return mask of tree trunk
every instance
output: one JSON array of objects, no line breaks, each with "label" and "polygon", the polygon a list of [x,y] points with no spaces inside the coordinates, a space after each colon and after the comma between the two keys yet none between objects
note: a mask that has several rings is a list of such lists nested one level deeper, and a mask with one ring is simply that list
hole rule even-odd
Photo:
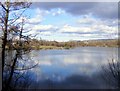
[{"label": "tree trunk", "polygon": [[4,27],[5,25],[5,27],[4,31],[3,29],[4,33],[3,37],[2,42],[3,40],[2,45],[2,73],[4,71],[5,59],[5,49],[7,42],[7,34],[8,30],[7,32],[8,27],[8,23],[9,9],[9,2],[7,5],[8,9],[6,9],[6,15],[4,21],[5,19]]}]

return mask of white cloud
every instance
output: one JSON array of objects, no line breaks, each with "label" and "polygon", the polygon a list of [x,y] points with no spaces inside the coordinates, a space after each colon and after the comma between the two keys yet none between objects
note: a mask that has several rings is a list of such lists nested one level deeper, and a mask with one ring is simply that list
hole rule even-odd
[{"label": "white cloud", "polygon": [[52,13],[53,16],[57,16],[58,15],[66,13],[65,12],[65,11],[59,8],[57,10],[53,10]]},{"label": "white cloud", "polygon": [[[51,13],[51,12],[43,10],[41,10],[39,8],[35,9],[35,10],[34,14],[35,13],[33,17],[29,19],[28,19],[25,17],[24,16],[25,20],[26,24],[25,24],[24,28],[26,31],[29,30],[29,33],[26,34],[34,34],[32,35],[36,34],[47,35],[45,36],[51,35],[53,31],[55,32],[58,28],[55,26],[50,24],[46,24],[46,26],[44,23],[44,25],[40,23],[44,20],[45,20],[45,17],[42,16],[44,16]],[[18,22],[19,22],[23,19],[19,19]],[[59,12],[60,14],[60,9]]]},{"label": "white cloud", "polygon": [[45,31],[52,31],[57,30],[55,29],[57,28],[52,25],[34,25],[32,29],[36,31],[42,31],[40,32]]},{"label": "white cloud", "polygon": [[[50,14],[48,13],[50,12],[41,10],[38,8],[34,10],[36,11],[35,12],[34,17],[33,17],[29,19],[28,18],[28,23],[32,24],[36,24],[41,23],[44,19],[44,17],[43,16],[47,14]],[[33,13],[34,13],[34,12],[33,11]]]},{"label": "white cloud", "polygon": [[80,19],[76,21],[80,24],[93,24],[98,23],[97,19],[91,17],[91,15],[85,15]]},{"label": "white cloud", "polygon": [[102,39],[111,38],[109,39],[114,38],[118,38],[118,29],[117,20],[107,19],[109,20],[103,20],[96,18],[92,17],[89,15],[85,15],[85,16],[81,18],[78,20],[77,19],[77,24],[76,26],[65,24],[67,25],[65,25],[61,28],[59,30],[60,33],[64,33],[68,35],[70,36],[68,37],[75,37],[73,38],[78,37],[84,39]]},{"label": "white cloud", "polygon": [[94,25],[108,25],[109,27],[109,25],[113,26],[117,26],[118,22],[118,19],[105,19],[107,20],[103,19],[105,20],[98,18],[94,18],[92,14],[87,14],[89,15],[84,15],[79,19],[77,21],[78,24],[83,25],[91,25],[89,26]]},{"label": "white cloud", "polygon": [[41,10],[38,8],[34,10],[35,11],[31,13],[34,13],[34,16],[33,16],[29,18],[28,18],[24,16],[20,17],[16,22],[18,23],[22,21],[22,19],[24,19],[26,24],[36,24],[34,25],[39,24],[44,20],[46,19],[42,16],[48,15],[46,14],[50,14],[48,13],[50,12]]},{"label": "white cloud", "polygon": [[44,25],[38,24],[36,25],[32,24],[28,24],[25,29],[29,30],[29,32],[27,34],[37,35],[36,34],[38,35],[42,35],[49,36],[56,32],[57,29],[58,28],[52,25]]},{"label": "white cloud", "polygon": [[60,29],[59,32],[63,32],[64,34],[64,32],[73,33],[85,33],[93,31],[94,30],[90,30],[92,29],[88,27],[75,27],[68,25],[64,25],[66,26],[62,26],[64,27]]},{"label": "white cloud", "polygon": [[51,13],[47,10],[44,10],[37,8],[36,11],[37,14],[45,15]]},{"label": "white cloud", "polygon": [[49,36],[53,34],[52,32],[48,31],[44,32],[41,32],[40,35],[44,35]]},{"label": "white cloud", "polygon": [[64,33],[73,33],[78,34],[76,33],[81,34],[91,34],[89,35],[94,34],[98,34],[102,35],[107,34],[117,34],[118,32],[117,20],[107,19],[109,20],[103,20],[96,18],[92,17],[92,16],[90,13],[89,15],[85,15],[79,19],[77,21],[77,26],[72,26],[68,25],[68,24],[63,26],[59,31],[59,32]]},{"label": "white cloud", "polygon": [[42,22],[42,17],[40,15],[36,15],[38,16],[28,19],[28,21],[27,22],[31,24],[32,23],[33,24],[37,24],[41,22]]},{"label": "white cloud", "polygon": [[113,27],[105,25],[101,25],[103,24],[99,25],[95,25],[97,26],[95,28],[106,33],[118,33],[118,29],[117,26]]}]

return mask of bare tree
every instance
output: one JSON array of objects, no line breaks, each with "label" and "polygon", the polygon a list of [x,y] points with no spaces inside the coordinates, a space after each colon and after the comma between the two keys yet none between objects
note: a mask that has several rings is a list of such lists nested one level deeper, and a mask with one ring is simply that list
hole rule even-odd
[{"label": "bare tree", "polygon": [[[28,2],[10,2],[9,0],[6,2],[0,3],[1,9],[2,11],[0,12],[1,16],[1,18],[0,16],[1,21],[0,25],[2,30],[2,37],[1,35],[2,41],[2,54],[1,52],[2,59],[2,63],[3,85],[3,90],[9,91],[10,90],[15,88],[15,86],[19,79],[24,78],[23,75],[23,74],[27,72],[24,71],[35,67],[37,64],[31,66],[27,66],[24,64],[20,64],[20,60],[25,61],[27,60],[22,57],[22,56],[27,53],[30,52],[31,49],[29,45],[30,39],[30,37],[25,35],[23,35],[24,25],[24,19],[21,20],[21,22],[17,22],[18,19],[20,19],[25,10],[32,4]],[[14,15],[11,19],[11,15],[10,14],[21,9],[23,11],[19,14],[12,14]],[[16,38],[18,39],[15,39]],[[21,71],[23,72],[20,72]]]}]

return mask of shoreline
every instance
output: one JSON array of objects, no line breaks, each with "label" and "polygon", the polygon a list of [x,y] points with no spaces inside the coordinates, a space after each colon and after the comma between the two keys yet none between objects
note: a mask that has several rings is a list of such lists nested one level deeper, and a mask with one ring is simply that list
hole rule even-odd
[{"label": "shoreline", "polygon": [[119,46],[82,46],[70,47],[63,47],[51,46],[41,46],[38,48],[33,47],[30,49],[35,50],[46,50],[50,49],[48,50],[59,49],[60,50],[67,49],[67,50],[80,47],[98,47],[111,48],[119,48]]}]

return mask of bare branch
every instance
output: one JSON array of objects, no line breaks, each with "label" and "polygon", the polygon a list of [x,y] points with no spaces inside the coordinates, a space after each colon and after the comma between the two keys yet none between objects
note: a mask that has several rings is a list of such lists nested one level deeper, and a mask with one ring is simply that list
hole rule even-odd
[{"label": "bare branch", "polygon": [[31,69],[37,66],[39,64],[35,64],[37,65],[34,65],[30,67],[22,68],[20,68],[14,69],[20,71],[27,70]]},{"label": "bare branch", "polygon": [[22,15],[25,11],[25,9],[18,17],[8,24],[10,25],[16,22]]},{"label": "bare branch", "polygon": [[3,4],[1,2],[0,4],[5,11],[7,11],[7,10]]},{"label": "bare branch", "polygon": [[28,2],[13,2],[15,3],[10,3],[11,7],[10,11],[14,11],[22,9],[29,8],[32,3]]}]

